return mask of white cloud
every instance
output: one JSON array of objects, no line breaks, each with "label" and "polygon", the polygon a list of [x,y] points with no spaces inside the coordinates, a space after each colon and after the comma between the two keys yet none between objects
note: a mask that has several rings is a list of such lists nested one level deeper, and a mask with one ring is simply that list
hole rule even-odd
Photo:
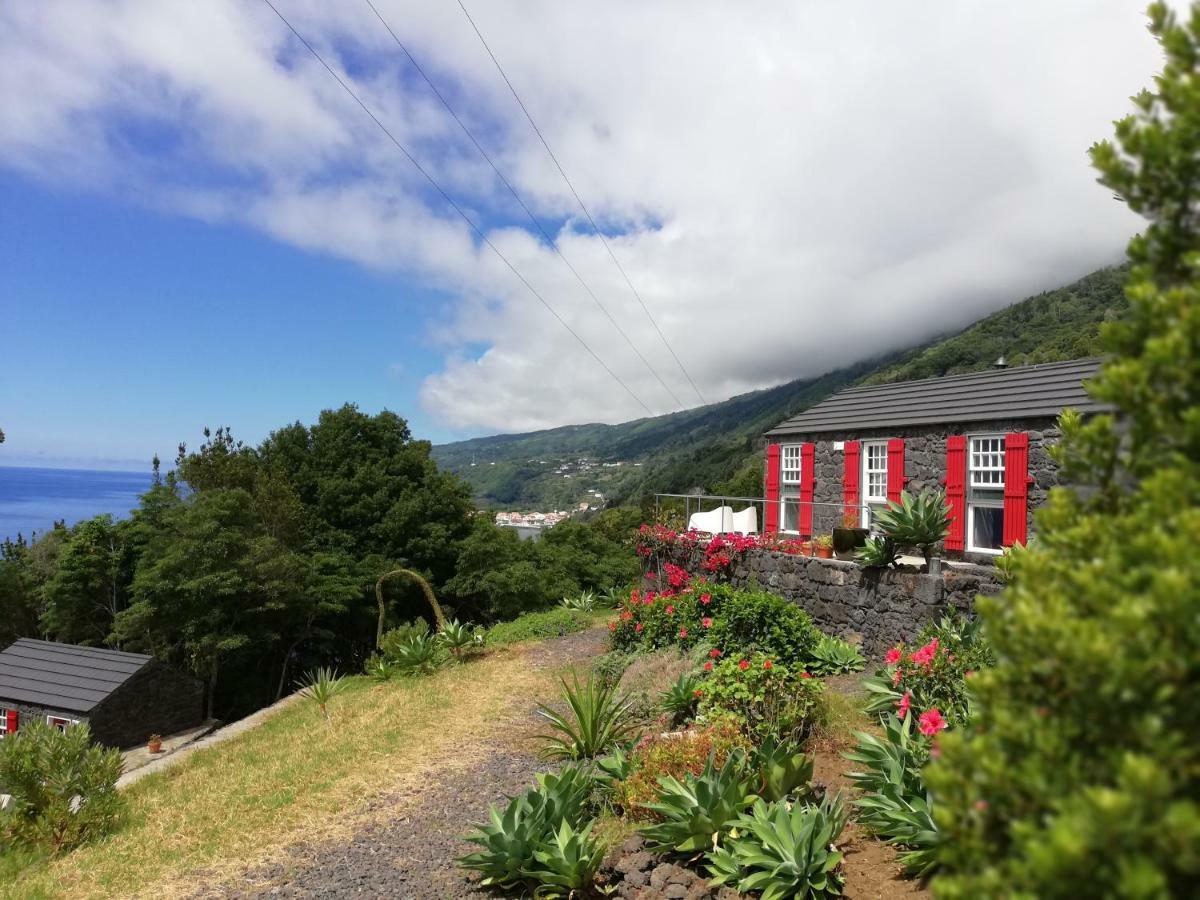
[{"label": "white cloud", "polygon": [[[1159,66],[1157,49],[1143,30],[1142,0],[989,3],[954,0],[923,4],[553,2],[467,4],[595,216],[623,232],[610,243],[708,400],[828,369],[967,322],[999,305],[1116,260],[1136,221],[1095,184],[1085,153]],[[614,421],[644,414],[447,208],[261,2],[115,2],[10,4],[0,9],[0,163],[51,181],[117,190],[186,215],[248,224],[284,241],[376,267],[399,267],[458,299],[428,323],[445,354],[444,366],[423,383],[422,402],[452,428],[516,431],[576,421]],[[565,221],[559,245],[679,398],[695,400],[601,244],[581,226],[574,202],[454,3],[375,1],[540,216]],[[424,87],[365,4],[276,0],[296,26],[354,79],[357,92],[473,214],[526,226],[510,198]],[[533,230],[510,225],[490,229],[489,238],[656,413],[672,407],[671,399]]]}]

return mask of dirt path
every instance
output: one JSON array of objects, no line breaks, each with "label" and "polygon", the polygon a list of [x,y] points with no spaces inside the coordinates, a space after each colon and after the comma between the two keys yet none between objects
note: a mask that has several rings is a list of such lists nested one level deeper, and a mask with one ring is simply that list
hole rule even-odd
[{"label": "dirt path", "polygon": [[[452,860],[473,848],[460,839],[468,823],[484,819],[489,803],[499,803],[524,789],[546,765],[537,757],[539,725],[533,702],[549,698],[514,697],[510,708],[493,722],[481,722],[467,746],[460,746],[454,760],[432,760],[421,779],[406,788],[371,802],[367,810],[346,811],[345,815],[361,819],[349,838],[291,846],[283,857],[248,869],[235,883],[205,884],[195,896],[209,899],[258,896],[301,897],[443,898],[496,896],[474,887]],[[583,663],[605,649],[606,630],[599,628],[554,639],[530,648],[525,658],[530,666],[549,671]]]}]

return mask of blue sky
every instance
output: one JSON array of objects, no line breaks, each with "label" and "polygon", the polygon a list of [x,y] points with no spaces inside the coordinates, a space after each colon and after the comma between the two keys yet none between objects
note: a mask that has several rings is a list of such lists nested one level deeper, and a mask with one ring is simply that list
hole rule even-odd
[{"label": "blue sky", "polygon": [[[603,305],[601,310],[528,221],[365,4],[277,0],[281,10],[478,223],[528,281],[637,396],[631,399],[454,214],[259,0],[0,4],[0,425],[7,434],[0,463],[127,467],[198,439],[203,425],[228,425],[246,441],[345,401],[404,414],[418,436],[436,440],[668,412],[694,400],[689,374],[709,401],[825,371],[965,325],[990,311],[1118,260],[1138,221],[1097,184],[1085,156],[1161,64],[1144,26],[1143,0],[977,0],[855,6],[775,0],[735,7],[717,0],[678,4],[637,0],[568,4],[547,0],[466,3],[636,288],[639,303],[455,3],[375,0],[378,8],[465,120]],[[687,374],[670,357],[660,331],[683,358]]]}]

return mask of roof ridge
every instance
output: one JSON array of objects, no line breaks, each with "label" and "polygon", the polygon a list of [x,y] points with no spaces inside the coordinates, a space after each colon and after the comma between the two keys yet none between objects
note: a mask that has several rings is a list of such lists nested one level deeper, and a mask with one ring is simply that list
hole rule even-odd
[{"label": "roof ridge", "polygon": [[846,388],[827,399],[843,394],[871,391],[906,385],[915,386],[937,381],[942,382],[961,379],[997,377],[1007,374],[1045,370],[1050,368],[1097,363],[1102,363],[1103,357],[1093,356],[1050,362],[1008,367],[1000,369],[991,368],[972,372],[962,372],[949,375],[931,376],[927,378],[891,381],[875,384],[867,384],[856,385]]}]

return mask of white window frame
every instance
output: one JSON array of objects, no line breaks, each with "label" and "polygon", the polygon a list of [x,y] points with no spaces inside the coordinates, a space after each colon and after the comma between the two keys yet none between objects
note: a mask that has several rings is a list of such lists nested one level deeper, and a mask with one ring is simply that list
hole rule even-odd
[{"label": "white window frame", "polygon": [[[861,527],[870,528],[872,521],[872,506],[887,509],[888,457],[888,440],[862,441],[860,448],[861,459],[860,474]],[[871,482],[870,475],[881,475],[881,494],[870,493]],[[871,467],[872,450],[878,450],[877,460],[882,460],[882,467]]]},{"label": "white window frame", "polygon": [[7,735],[8,723],[8,713],[13,709],[10,707],[0,707],[0,738],[1,738]]},{"label": "white window frame", "polygon": [[[779,524],[781,533],[798,534],[799,516],[799,500],[802,475],[802,444],[789,444],[780,446]],[[797,513],[796,519],[797,529],[784,528],[787,518],[788,500],[796,500],[795,505]]]},{"label": "white window frame", "polygon": [[[1004,495],[1006,471],[1005,460],[1006,443],[1004,434],[996,433],[968,435],[967,441],[966,518],[966,545],[968,552],[998,556],[1003,553],[1003,547],[996,548],[976,546],[974,542],[974,516],[976,508],[1004,509]],[[977,490],[996,491],[998,496],[983,498],[977,495]],[[977,442],[992,441],[997,442],[977,449]]]},{"label": "white window frame", "polygon": [[59,727],[60,723],[63,727],[59,729],[64,731],[68,728],[79,724],[79,720],[66,717],[47,714],[45,718],[48,725],[55,727]]}]

